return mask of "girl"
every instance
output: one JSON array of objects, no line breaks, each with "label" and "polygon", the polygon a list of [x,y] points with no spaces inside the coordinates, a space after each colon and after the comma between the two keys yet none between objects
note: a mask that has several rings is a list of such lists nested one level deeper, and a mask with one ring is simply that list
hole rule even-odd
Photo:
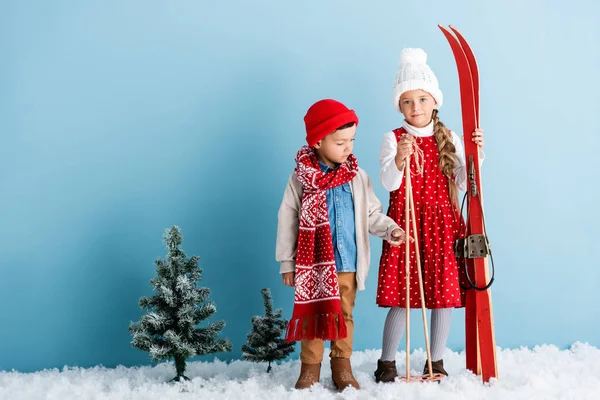
[{"label": "girl", "polygon": [[[404,173],[405,159],[409,157],[417,230],[423,278],[424,294],[426,307],[431,309],[431,355],[433,372],[446,375],[442,358],[449,332],[451,308],[464,306],[464,293],[460,286],[464,271],[458,268],[453,249],[454,242],[459,236],[460,220],[457,191],[466,189],[466,170],[463,146],[460,138],[439,120],[438,111],[444,99],[436,77],[426,62],[426,53],[420,49],[404,49],[401,54],[400,63],[394,87],[393,105],[405,116],[403,126],[385,134],[380,153],[380,177],[383,185],[390,193],[388,215],[401,226],[405,225],[404,208]],[[390,307],[384,327],[382,354],[375,372],[376,382],[392,382],[397,376],[395,356],[405,329],[405,246],[391,247],[384,242],[380,263],[378,287],[376,302],[380,307]],[[411,285],[410,308],[421,308],[414,244],[411,244],[410,279]],[[481,150],[483,146],[483,131],[477,128],[472,137]],[[426,362],[424,374],[428,373]]]}]

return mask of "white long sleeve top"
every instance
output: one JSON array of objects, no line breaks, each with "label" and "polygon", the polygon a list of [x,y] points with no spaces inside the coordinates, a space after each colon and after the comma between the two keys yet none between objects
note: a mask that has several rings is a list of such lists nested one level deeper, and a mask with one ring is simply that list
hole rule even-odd
[{"label": "white long sleeve top", "polygon": [[[395,158],[397,151],[397,142],[396,137],[393,131],[389,131],[384,135],[380,151],[380,177],[382,184],[386,190],[391,191],[397,190],[401,184],[404,176],[403,167],[400,171],[396,165]],[[464,148],[461,138],[453,131],[450,131],[459,161],[453,170],[455,184],[460,191],[466,191],[466,182],[467,178]],[[405,120],[403,126],[408,133],[416,137],[427,137],[433,135],[433,121],[428,125],[422,128],[417,128],[410,125]],[[480,165],[484,158],[483,150],[480,150]]]}]

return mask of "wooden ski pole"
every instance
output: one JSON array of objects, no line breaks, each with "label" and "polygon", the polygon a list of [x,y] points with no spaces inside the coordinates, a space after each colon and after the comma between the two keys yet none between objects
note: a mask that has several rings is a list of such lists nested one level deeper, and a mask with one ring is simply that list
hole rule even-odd
[{"label": "wooden ski pole", "polygon": [[406,311],[405,315],[406,321],[406,380],[410,381],[410,241],[408,238],[410,235],[410,200],[412,192],[410,169],[410,156],[405,158],[405,164],[404,168],[405,172],[405,250],[405,295],[406,299],[405,303]]},{"label": "wooden ski pole", "polygon": [[424,293],[422,273],[420,259],[420,253],[417,235],[417,228],[416,224],[414,200],[413,195],[411,190],[410,195],[410,206],[412,221],[413,234],[415,242],[415,251],[417,270],[418,274],[419,292],[420,297],[424,332],[428,365],[429,377],[433,378],[431,354],[429,339]]},{"label": "wooden ski pole", "polygon": [[[424,292],[417,228],[415,214],[415,207],[413,194],[410,167],[410,155],[405,160],[405,239],[405,256],[406,314],[406,375],[405,380],[408,382],[415,381],[418,379],[411,379],[410,374],[410,274],[410,238],[414,238],[415,250],[415,256],[417,268],[420,297],[427,357],[429,375],[425,380],[430,381],[437,381],[445,377],[441,374],[434,374],[432,368],[431,352],[430,347]],[[412,218],[412,234],[410,234],[410,221]]]}]

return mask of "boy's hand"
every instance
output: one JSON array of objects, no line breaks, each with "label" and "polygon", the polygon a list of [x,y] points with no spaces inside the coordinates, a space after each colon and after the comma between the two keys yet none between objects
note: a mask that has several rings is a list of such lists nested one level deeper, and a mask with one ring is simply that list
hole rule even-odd
[{"label": "boy's hand", "polygon": [[[388,242],[391,246],[395,247],[399,246],[406,241],[406,235],[404,231],[400,229],[395,229],[391,234],[391,238]],[[410,238],[410,242],[414,242],[414,238]]]},{"label": "boy's hand", "polygon": [[294,285],[294,277],[295,273],[293,272],[287,272],[282,274],[282,278],[283,284],[288,286],[293,287]]}]

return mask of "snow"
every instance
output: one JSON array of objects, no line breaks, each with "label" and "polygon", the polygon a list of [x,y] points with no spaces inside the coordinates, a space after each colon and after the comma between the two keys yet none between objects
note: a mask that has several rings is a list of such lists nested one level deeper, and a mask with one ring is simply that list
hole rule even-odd
[{"label": "snow", "polygon": [[[342,395],[335,390],[330,380],[331,374],[327,359],[323,364],[320,383],[309,390],[299,391],[293,389],[299,370],[299,361],[295,359],[275,366],[271,375],[266,374],[266,363],[257,364],[245,361],[221,362],[189,362],[187,374],[192,381],[176,385],[164,383],[175,375],[172,363],[162,363],[155,366],[110,369],[102,367],[53,369],[32,373],[0,372],[0,400],[50,399],[54,400],[109,399],[113,400],[194,399],[384,399],[512,399],[600,399],[600,349],[585,343],[576,343],[564,351],[552,345],[537,346],[532,349],[497,349],[499,378],[484,386],[479,378],[465,369],[465,355],[447,350],[444,356],[445,366],[450,376],[440,383],[407,383],[376,384],[372,376],[380,350],[356,351],[352,357],[352,365],[362,390],[347,389]],[[422,369],[425,359],[424,350],[417,349],[411,355],[411,368],[415,374]],[[402,374],[404,370],[404,353],[400,351],[397,355],[398,370]]]}]

